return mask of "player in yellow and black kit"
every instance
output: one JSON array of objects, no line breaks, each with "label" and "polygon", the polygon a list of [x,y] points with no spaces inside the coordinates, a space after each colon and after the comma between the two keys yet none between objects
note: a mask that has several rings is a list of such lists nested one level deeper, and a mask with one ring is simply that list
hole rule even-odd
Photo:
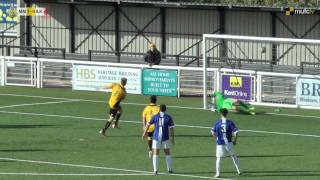
[{"label": "player in yellow and black kit", "polygon": [[126,94],[126,90],[125,87],[127,83],[127,79],[122,77],[120,85],[119,83],[114,83],[108,84],[102,89],[111,89],[111,95],[108,103],[109,105],[110,110],[109,113],[109,118],[106,123],[103,129],[100,130],[100,134],[104,136],[105,136],[106,132],[106,131],[112,123],[115,119],[115,121],[112,127],[114,128],[118,128],[118,122],[120,117],[122,113],[122,109],[120,105],[120,102],[124,99],[125,99]]},{"label": "player in yellow and black kit", "polygon": [[[143,128],[143,132],[147,124],[151,119],[152,117],[160,112],[160,108],[158,107],[156,103],[157,101],[157,97],[154,95],[153,94],[150,98],[150,104],[147,105],[144,109],[142,114]],[[152,155],[152,140],[154,129],[154,125],[151,125],[148,130],[147,132],[148,134],[148,140],[149,156],[151,159]]]}]

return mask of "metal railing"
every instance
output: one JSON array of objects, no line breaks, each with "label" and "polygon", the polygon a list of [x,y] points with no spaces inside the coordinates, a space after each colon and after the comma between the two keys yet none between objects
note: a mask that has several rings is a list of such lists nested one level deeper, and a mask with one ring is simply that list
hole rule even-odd
[{"label": "metal railing", "polygon": [[305,68],[307,65],[315,67],[318,67],[319,69],[319,75],[320,73],[320,63],[308,62],[301,62],[300,67],[300,72],[301,74],[305,74]]},{"label": "metal railing", "polygon": [[[179,62],[183,59],[192,59],[192,60],[188,62],[183,66],[187,66],[194,62],[197,62],[197,67],[200,67],[200,59],[203,57],[199,56],[196,56],[180,55],[165,54],[161,54],[162,58],[171,59],[175,59],[175,64],[176,66],[180,66],[181,62]],[[142,57],[147,54],[143,53],[140,53],[124,52],[106,51],[90,50],[89,50],[88,53],[88,60],[91,61],[93,60],[93,54],[96,53],[109,54],[107,55],[116,56],[117,58],[117,62],[121,63],[121,56],[123,55],[136,56],[140,56]]]},{"label": "metal railing", "polygon": [[[34,56],[34,57],[38,57],[42,52],[43,56],[45,53],[51,52],[55,52],[60,51],[61,53],[62,58],[65,59],[66,57],[66,49],[64,48],[54,48],[42,47],[24,46],[5,45],[4,45],[0,45],[0,47],[2,50],[3,52],[4,50],[6,51],[6,55],[9,56],[14,55],[10,52],[12,52],[12,49],[19,49],[23,51],[24,50],[28,52]],[[21,53],[22,52],[18,53],[21,54]]]}]

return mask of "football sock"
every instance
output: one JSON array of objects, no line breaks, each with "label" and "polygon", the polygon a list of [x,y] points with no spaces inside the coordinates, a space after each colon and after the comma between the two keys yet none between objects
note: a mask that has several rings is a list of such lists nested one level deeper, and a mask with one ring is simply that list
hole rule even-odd
[{"label": "football sock", "polygon": [[154,172],[158,171],[159,155],[153,155],[153,164]]},{"label": "football sock", "polygon": [[221,158],[219,157],[217,157],[216,162],[216,175],[219,175],[220,173],[220,166]]},{"label": "football sock", "polygon": [[171,155],[166,155],[165,160],[166,158],[167,169],[168,171],[172,171],[172,160]]},{"label": "football sock", "polygon": [[119,120],[121,116],[121,113],[117,113],[115,117],[115,123],[113,124],[117,125]]},{"label": "football sock", "polygon": [[239,163],[239,161],[236,155],[234,155],[230,157],[232,158],[232,159],[238,173],[239,174],[240,174]]},{"label": "football sock", "polygon": [[112,122],[107,121],[105,125],[104,130],[106,130],[110,127],[111,123]]},{"label": "football sock", "polygon": [[104,128],[105,130],[109,128],[114,119],[114,118],[111,114],[110,116],[106,123]]}]

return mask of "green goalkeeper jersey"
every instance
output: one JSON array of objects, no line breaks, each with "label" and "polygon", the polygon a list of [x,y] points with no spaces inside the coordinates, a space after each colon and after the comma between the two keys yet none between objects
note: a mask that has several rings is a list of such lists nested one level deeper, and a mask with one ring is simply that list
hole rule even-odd
[{"label": "green goalkeeper jersey", "polygon": [[223,102],[225,99],[222,94],[218,91],[216,91],[213,95],[215,98],[215,103],[217,104],[215,104],[218,111],[219,113],[220,111],[223,107]]},{"label": "green goalkeeper jersey", "polygon": [[224,96],[218,91],[214,93],[213,96],[214,96],[216,100],[215,104],[216,102],[216,107],[218,112],[220,112],[220,110],[224,108],[230,110],[232,109],[233,103],[233,99],[231,98],[224,98]]}]

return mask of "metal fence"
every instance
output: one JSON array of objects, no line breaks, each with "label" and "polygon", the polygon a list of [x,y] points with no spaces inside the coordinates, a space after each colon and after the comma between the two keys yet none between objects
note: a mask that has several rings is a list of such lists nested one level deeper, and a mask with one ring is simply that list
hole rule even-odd
[{"label": "metal fence", "polygon": [[[204,99],[204,108],[209,108],[212,103],[208,96],[217,90],[222,90],[223,79],[223,75],[228,75],[236,77],[250,77],[251,97],[249,101],[253,104],[270,106],[285,107],[319,108],[316,106],[301,106],[297,104],[298,99],[297,94],[297,83],[299,78],[310,79],[316,81],[320,78],[320,76],[295,74],[280,73],[256,71],[228,69],[208,68],[206,72],[204,68],[194,67],[164,66],[155,66],[156,69],[175,70],[178,72],[178,96],[202,96]],[[73,65],[101,66],[107,68],[109,67],[134,68],[138,69],[149,68],[147,65],[110,63],[100,62],[88,62],[73,60],[50,59],[40,58],[2,57],[0,58],[2,74],[0,80],[4,80],[1,85],[10,85],[35,86],[39,88],[46,87],[67,87],[71,88],[72,82],[72,77]],[[204,81],[204,73],[206,76],[207,81]],[[204,87],[210,87],[204,92]]]}]

